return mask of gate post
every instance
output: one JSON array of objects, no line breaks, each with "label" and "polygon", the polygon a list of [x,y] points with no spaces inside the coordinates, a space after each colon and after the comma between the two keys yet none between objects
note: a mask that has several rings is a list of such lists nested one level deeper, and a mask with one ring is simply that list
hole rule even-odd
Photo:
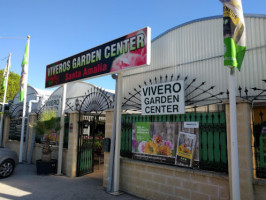
[{"label": "gate post", "polygon": [[69,120],[69,132],[68,147],[67,160],[66,171],[66,175],[70,177],[76,177],[77,159],[77,146],[78,136],[78,132],[79,124],[78,126],[79,118],[79,112],[75,111],[74,111],[70,113]]},{"label": "gate post", "polygon": [[[106,113],[105,131],[105,138],[112,138],[112,130],[114,117],[113,116],[114,111],[112,110],[107,110]],[[110,156],[110,152],[104,152],[104,167],[103,182],[103,186],[106,187],[107,187],[108,179],[108,171],[110,166],[109,165]]]},{"label": "gate post", "polygon": [[[240,188],[241,199],[245,199],[252,200],[254,199],[253,182],[253,169],[252,146],[252,142],[251,119],[251,106],[249,102],[241,100],[237,102],[236,108],[237,112],[237,126],[238,134],[237,132],[238,142],[239,166]],[[228,161],[229,177],[230,195],[232,195],[232,188],[231,165],[231,160],[230,137],[230,119],[229,104],[226,104],[226,113],[227,135]]]}]

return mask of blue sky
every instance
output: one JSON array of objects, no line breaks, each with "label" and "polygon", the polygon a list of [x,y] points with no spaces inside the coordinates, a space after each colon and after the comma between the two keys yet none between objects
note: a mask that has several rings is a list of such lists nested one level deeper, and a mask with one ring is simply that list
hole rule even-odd
[{"label": "blue sky", "polygon": [[[5,67],[6,60],[1,60],[12,53],[12,61],[11,71],[20,74],[21,72],[21,64],[26,42],[27,35],[31,35],[30,46],[29,71],[29,77],[28,84],[36,88],[45,89],[45,70],[47,65],[107,42],[147,26],[151,26],[152,39],[166,31],[178,25],[197,19],[211,16],[222,15],[222,4],[217,0],[204,0],[200,1],[196,0],[186,1],[168,0],[136,0],[132,1],[122,0],[98,0],[96,1],[88,0],[0,0],[0,37],[21,37],[26,39],[6,39],[0,38],[0,70]],[[266,14],[266,0],[242,0],[244,14]],[[88,82],[107,89],[115,89],[115,84],[110,75],[99,78],[89,79]]]}]

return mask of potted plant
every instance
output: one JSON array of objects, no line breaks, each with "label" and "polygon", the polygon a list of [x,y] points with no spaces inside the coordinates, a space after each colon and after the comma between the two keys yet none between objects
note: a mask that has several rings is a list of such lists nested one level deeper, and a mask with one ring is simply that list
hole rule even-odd
[{"label": "potted plant", "polygon": [[52,172],[56,169],[56,160],[52,160],[51,157],[52,148],[51,145],[51,141],[56,141],[56,134],[61,128],[60,121],[60,117],[57,117],[57,112],[54,110],[46,110],[40,115],[40,119],[34,124],[32,125],[36,133],[36,135],[42,138],[43,145],[42,148],[42,155],[41,159],[36,161],[37,173],[40,174],[48,174]]},{"label": "potted plant", "polygon": [[102,151],[103,141],[103,137],[101,136],[97,137],[96,136],[94,143],[94,151],[97,155],[101,155]]}]

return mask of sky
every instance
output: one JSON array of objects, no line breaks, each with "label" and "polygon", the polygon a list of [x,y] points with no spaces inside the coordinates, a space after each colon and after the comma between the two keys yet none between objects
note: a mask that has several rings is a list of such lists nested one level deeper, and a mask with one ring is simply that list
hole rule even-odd
[{"label": "sky", "polygon": [[[4,69],[8,54],[12,52],[11,65],[11,71],[20,75],[21,73],[21,64],[26,44],[27,35],[30,35],[30,43],[28,84],[36,88],[45,89],[45,74],[47,65],[84,51],[148,26],[151,27],[151,38],[154,38],[174,27],[193,20],[213,16],[222,15],[222,5],[219,0],[192,0],[188,1],[166,0],[136,0],[132,1],[124,0],[57,0],[0,0],[0,69]],[[242,0],[244,14],[266,14],[266,0]],[[115,90],[115,83],[110,74],[99,78],[88,79],[87,82],[106,89]]]}]

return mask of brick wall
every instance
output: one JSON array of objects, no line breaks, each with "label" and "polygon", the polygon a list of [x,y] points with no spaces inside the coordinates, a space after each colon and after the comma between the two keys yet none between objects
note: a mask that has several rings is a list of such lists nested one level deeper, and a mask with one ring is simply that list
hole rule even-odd
[{"label": "brick wall", "polygon": [[121,190],[125,191],[144,198],[151,199],[190,199],[194,200],[201,199],[229,199],[229,192],[228,177],[223,175],[206,172],[201,172],[189,169],[163,165],[138,161],[131,160],[127,159],[121,159],[121,174],[120,178],[121,186]]},{"label": "brick wall", "polygon": [[[193,200],[202,199],[220,199],[222,200],[229,199],[229,185],[228,176],[212,172],[205,172],[172,166],[163,165],[129,159],[125,158],[121,158],[120,170],[120,190],[143,198],[150,199],[189,199]],[[106,128],[105,137],[111,137],[112,131],[113,112],[109,110],[106,114]],[[103,186],[107,187],[107,181],[110,153],[105,152],[104,165],[104,175]]]},{"label": "brick wall", "polygon": [[[229,186],[228,177],[229,176],[211,172],[205,172],[172,166],[157,164],[122,158],[120,168],[120,190],[147,199],[157,199],[159,200],[164,199],[187,200],[185,199],[194,200],[208,200],[217,199],[224,200],[229,199]],[[105,169],[104,178],[104,185],[106,188],[107,182],[107,173]],[[106,154],[106,161],[108,160],[108,156]],[[104,168],[108,170],[108,165]]]},{"label": "brick wall", "polygon": [[255,199],[258,200],[266,200],[266,180],[256,180],[254,186],[254,191]]}]

